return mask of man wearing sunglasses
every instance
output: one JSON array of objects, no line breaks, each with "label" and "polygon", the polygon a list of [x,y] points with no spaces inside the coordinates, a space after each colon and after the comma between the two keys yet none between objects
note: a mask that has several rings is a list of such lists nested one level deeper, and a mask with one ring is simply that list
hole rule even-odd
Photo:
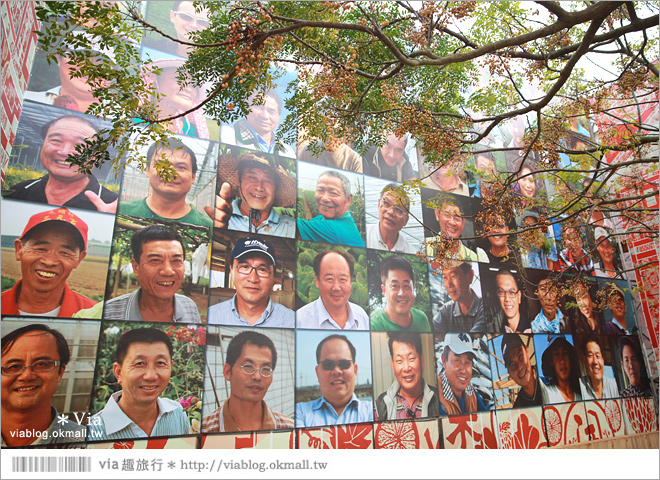
[{"label": "man wearing sunglasses", "polygon": [[410,202],[409,198],[404,195],[400,195],[396,190],[398,186],[393,183],[389,183],[381,192],[380,198],[378,202],[378,212],[379,222],[367,226],[367,248],[413,254],[417,253],[400,232],[405,227],[408,222],[409,218],[408,210]]},{"label": "man wearing sunglasses", "polygon": [[43,445],[64,442],[68,443],[85,441],[85,427],[77,424],[60,415],[51,402],[70,359],[70,351],[64,335],[43,324],[30,324],[14,330],[2,338],[1,366],[1,415],[2,447],[22,447],[30,445]]},{"label": "man wearing sunglasses", "polygon": [[274,247],[268,242],[258,237],[247,237],[237,240],[232,252],[231,257],[230,277],[236,292],[233,298],[221,303],[209,307],[208,323],[237,326],[248,326],[286,328],[295,328],[295,313],[290,309],[278,303],[272,301],[270,297],[275,281],[276,260]]},{"label": "man wearing sunglasses", "polygon": [[201,429],[203,433],[271,430],[293,428],[295,423],[292,418],[270,409],[263,399],[272,383],[277,360],[277,352],[272,340],[265,335],[254,331],[243,331],[232,338],[227,348],[226,360],[223,369],[223,376],[230,384],[230,395],[220,408],[203,417]]},{"label": "man wearing sunglasses", "polygon": [[296,427],[308,428],[329,425],[338,425],[371,422],[373,418],[373,409],[372,402],[358,400],[354,392],[358,368],[355,362],[356,350],[354,346],[345,335],[334,334],[323,339],[318,345],[316,351],[317,366],[315,368],[320,387],[321,397],[315,400],[296,404]]},{"label": "man wearing sunglasses", "polygon": [[[197,13],[192,1],[176,1],[170,12],[170,19],[173,24],[176,31],[177,40],[184,42],[191,42],[190,35],[193,32],[199,31],[208,27],[209,23],[208,17],[206,9],[202,9]],[[177,45],[176,54],[187,58],[192,47],[178,43]]]}]

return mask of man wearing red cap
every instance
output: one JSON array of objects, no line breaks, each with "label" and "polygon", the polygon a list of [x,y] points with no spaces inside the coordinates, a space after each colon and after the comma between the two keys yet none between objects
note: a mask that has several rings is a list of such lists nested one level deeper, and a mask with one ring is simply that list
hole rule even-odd
[{"label": "man wearing red cap", "polygon": [[20,238],[14,241],[16,259],[21,262],[22,278],[9,290],[2,293],[2,315],[35,315],[55,317],[70,317],[80,309],[93,307],[97,302],[81,294],[75,292],[65,283],[73,269],[77,268],[86,255],[86,248],[88,227],[84,221],[64,207],[36,214],[31,217]]}]

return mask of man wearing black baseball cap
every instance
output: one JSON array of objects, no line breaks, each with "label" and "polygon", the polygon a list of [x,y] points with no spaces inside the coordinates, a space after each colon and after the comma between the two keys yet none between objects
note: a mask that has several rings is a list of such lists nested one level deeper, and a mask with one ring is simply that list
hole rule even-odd
[{"label": "man wearing black baseball cap", "polygon": [[237,326],[251,326],[285,328],[293,328],[295,324],[295,313],[282,305],[274,302],[270,298],[275,280],[275,272],[276,260],[274,247],[266,241],[258,237],[247,237],[238,240],[232,251],[231,258],[230,277],[236,292],[233,298],[224,302],[209,307],[208,323]]},{"label": "man wearing black baseball cap", "polygon": [[517,393],[516,399],[513,404],[514,408],[542,405],[543,401],[540,382],[535,368],[532,364],[528,349],[519,334],[515,333],[505,333],[502,339],[502,356],[511,380],[522,387]]}]

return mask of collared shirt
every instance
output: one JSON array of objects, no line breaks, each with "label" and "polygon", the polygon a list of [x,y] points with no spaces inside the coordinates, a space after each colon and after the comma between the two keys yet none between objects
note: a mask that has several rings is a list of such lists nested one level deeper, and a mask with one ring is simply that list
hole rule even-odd
[{"label": "collared shirt", "polygon": [[[459,413],[470,413],[475,412],[488,411],[480,395],[470,383],[464,391],[462,397],[456,397],[453,392],[445,371],[442,371],[440,376],[441,386],[439,389],[440,395],[440,415],[453,415]],[[450,406],[453,411],[447,411]]]},{"label": "collared shirt", "polygon": [[616,318],[612,318],[611,323],[612,323],[616,326],[623,332],[625,332],[625,335],[630,335],[630,333]]},{"label": "collared shirt", "polygon": [[255,227],[248,216],[242,214],[239,207],[241,200],[237,198],[232,203],[232,214],[228,223],[228,229],[233,230],[249,232],[255,232],[259,234],[263,234],[283,237],[294,238],[296,233],[296,222],[294,218],[286,215],[279,215],[272,207],[267,219],[259,225]]},{"label": "collared shirt", "polygon": [[[383,239],[379,229],[380,223],[367,225],[367,247],[369,248],[390,251],[387,245]],[[412,247],[399,231],[397,240],[391,251],[394,251],[404,253],[415,254],[416,250]]]},{"label": "collared shirt", "polygon": [[[587,375],[580,378],[580,386],[582,398],[585,400],[598,399],[589,376]],[[603,374],[603,399],[619,397],[617,386],[615,380]]]},{"label": "collared shirt", "polygon": [[[68,419],[61,421],[59,413],[55,407],[51,406],[51,415],[52,421],[46,432],[38,432],[42,434],[29,444],[29,446],[44,445],[59,443],[67,443],[84,442],[86,434],[86,426],[78,424]],[[8,447],[3,436],[2,438],[1,447]]]},{"label": "collared shirt", "polygon": [[548,266],[547,261],[549,260],[554,262],[558,262],[558,255],[555,241],[553,235],[549,233],[544,235],[550,246],[547,255],[543,248],[534,247],[530,247],[523,251],[520,252],[522,263],[525,268],[532,268],[548,270]]},{"label": "collared shirt", "polygon": [[[9,190],[5,190],[4,197],[14,199],[49,204],[45,190],[50,176],[47,174],[37,180],[30,180],[18,183]],[[118,199],[117,194],[101,186],[95,176],[91,174],[87,176],[89,181],[82,191],[66,202],[62,206],[66,207],[87,209],[97,211],[96,207],[88,198],[85,194],[86,191],[90,191],[98,195],[104,203],[111,203]]]},{"label": "collared shirt", "polygon": [[[297,328],[318,329],[342,329],[332,318],[325,307],[320,296],[318,299],[300,308],[296,313],[296,322]],[[369,318],[363,308],[353,303],[347,302],[348,318],[343,330],[369,330]]]},{"label": "collared shirt", "polygon": [[284,306],[269,299],[268,305],[256,323],[252,324],[243,318],[239,313],[236,306],[236,294],[232,299],[210,306],[208,312],[208,324],[214,324],[236,326],[283,328],[295,328],[295,312]]},{"label": "collared shirt", "polygon": [[411,323],[408,327],[404,327],[392,321],[382,308],[370,314],[370,324],[371,330],[378,331],[399,331],[422,332],[431,332],[428,318],[424,312],[415,308],[411,308],[410,312],[411,318]]},{"label": "collared shirt", "polygon": [[419,397],[414,400],[411,405],[400,393],[401,386],[395,378],[389,388],[377,398],[375,404],[376,406],[375,421],[431,417],[438,416],[439,412],[439,402],[436,389],[428,385],[422,377],[422,391]]},{"label": "collared shirt", "polygon": [[137,217],[153,219],[165,221],[171,221],[207,227],[212,227],[214,223],[212,219],[196,210],[192,205],[189,205],[190,211],[182,217],[176,218],[166,218],[157,214],[149,207],[145,198],[126,202],[120,202],[118,208],[117,213]]},{"label": "collared shirt", "polygon": [[[79,293],[75,292],[65,282],[64,287],[64,291],[58,317],[71,317],[79,311],[98,305],[96,301],[89,298]],[[1,311],[2,315],[19,315],[18,300],[21,290],[22,278],[10,289],[1,294]],[[83,316],[79,318],[91,318]]]},{"label": "collared shirt", "polygon": [[[77,313],[73,318],[102,318],[108,320],[125,320],[144,321],[140,310],[139,303],[141,288],[131,293],[123,295],[105,302],[101,302],[94,307]],[[174,310],[172,322],[179,323],[202,323],[197,307],[194,301],[189,298],[176,293],[173,300],[174,304]]]},{"label": "collared shirt", "polygon": [[[223,432],[233,432],[242,431],[236,424],[227,406],[227,401],[225,401],[222,406],[211,413],[202,418],[202,433]],[[261,427],[259,430],[270,430],[294,428],[294,420],[287,416],[272,410],[267,406],[266,402],[262,400],[262,409],[263,413]]]},{"label": "collared shirt", "polygon": [[352,212],[348,211],[336,219],[325,219],[321,214],[309,220],[298,219],[297,222],[299,233],[302,240],[321,241],[327,242],[333,244],[364,247],[364,242],[352,216]]},{"label": "collared shirt", "polygon": [[189,434],[190,424],[188,417],[178,402],[165,398],[157,398],[158,415],[150,435],[143,431],[121,408],[118,404],[122,394],[122,390],[113,394],[102,411],[89,418],[87,429],[87,441],[156,437],[161,436],[172,436]]},{"label": "collared shirt", "polygon": [[373,421],[373,407],[372,402],[358,400],[354,393],[351,398],[340,414],[338,416],[335,409],[322,395],[319,399],[296,404],[296,412],[295,419],[296,427],[301,427],[305,428],[332,425],[338,425],[360,423]]},{"label": "collared shirt", "polygon": [[544,313],[543,309],[539,313],[531,323],[531,327],[532,333],[559,333],[561,324],[563,319],[563,314],[559,308],[558,308],[555,316],[552,320],[548,320]]},{"label": "collared shirt", "polygon": [[[466,247],[460,240],[456,240],[459,242],[459,249],[457,259],[460,260],[472,261],[476,261],[484,263],[489,263],[488,257],[485,251],[481,248],[477,248],[477,253]],[[435,248],[432,244],[427,244],[427,257],[435,257]],[[427,239],[427,242],[433,242],[438,241],[442,238],[440,236],[436,236]]]},{"label": "collared shirt", "polygon": [[463,314],[459,303],[453,300],[442,306],[440,310],[433,319],[433,328],[434,332],[455,332],[453,333],[465,332],[486,333],[486,320],[482,298],[471,289],[472,301],[467,313]]}]

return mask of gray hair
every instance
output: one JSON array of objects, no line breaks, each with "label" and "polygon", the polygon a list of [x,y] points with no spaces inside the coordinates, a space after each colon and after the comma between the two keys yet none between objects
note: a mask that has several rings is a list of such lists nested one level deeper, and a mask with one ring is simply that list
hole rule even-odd
[{"label": "gray hair", "polygon": [[341,180],[343,190],[347,199],[351,194],[351,187],[349,179],[344,175],[338,172],[331,170],[324,171],[318,178],[325,176],[329,176],[337,178]]}]

